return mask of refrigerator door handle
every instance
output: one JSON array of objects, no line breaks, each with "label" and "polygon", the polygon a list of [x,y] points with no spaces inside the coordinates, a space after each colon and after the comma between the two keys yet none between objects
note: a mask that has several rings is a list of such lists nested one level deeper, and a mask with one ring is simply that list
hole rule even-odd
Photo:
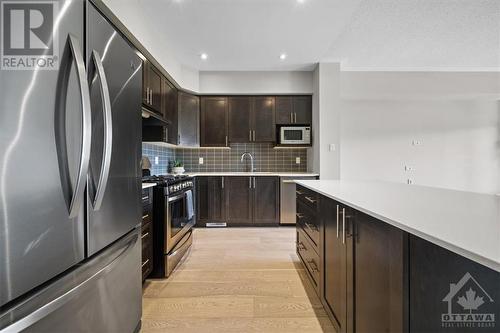
[{"label": "refrigerator door handle", "polygon": [[81,205],[84,199],[84,193],[89,166],[91,141],[91,107],[89,87],[86,75],[86,70],[82,53],[79,44],[79,40],[71,34],[69,34],[68,39],[70,48],[74,62],[75,62],[82,105],[82,132],[81,155],[80,159],[76,186],[70,202],[69,215],[70,218],[77,216]]},{"label": "refrigerator door handle", "polygon": [[94,210],[99,210],[101,206],[108,182],[110,169],[112,150],[112,117],[111,104],[108,85],[103,66],[102,61],[97,51],[93,50],[92,53],[92,59],[96,67],[97,73],[101,83],[100,87],[103,105],[104,125],[105,132],[104,139],[104,150],[102,164],[95,197],[93,204]]}]

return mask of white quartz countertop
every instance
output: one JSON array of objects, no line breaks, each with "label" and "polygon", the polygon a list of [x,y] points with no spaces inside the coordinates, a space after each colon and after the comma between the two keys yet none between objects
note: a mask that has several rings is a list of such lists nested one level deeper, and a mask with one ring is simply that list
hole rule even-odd
[{"label": "white quartz countertop", "polygon": [[299,180],[295,182],[308,188],[401,229],[500,272],[500,196],[411,185],[382,182],[374,182],[323,180]]},{"label": "white quartz countertop", "polygon": [[268,176],[289,177],[312,177],[319,176],[319,174],[312,173],[294,172],[196,172],[192,173],[187,173],[185,174],[193,177],[200,176]]},{"label": "white quartz countertop", "polygon": [[142,189],[144,189],[156,186],[158,184],[154,183],[142,183]]}]

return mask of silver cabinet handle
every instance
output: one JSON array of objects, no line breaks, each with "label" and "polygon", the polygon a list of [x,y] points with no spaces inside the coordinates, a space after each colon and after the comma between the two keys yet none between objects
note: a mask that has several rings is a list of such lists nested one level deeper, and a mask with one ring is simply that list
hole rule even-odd
[{"label": "silver cabinet handle", "polygon": [[294,115],[294,123],[297,123],[297,116],[295,112]]},{"label": "silver cabinet handle", "polygon": [[311,267],[311,271],[314,272],[319,272],[319,270],[315,262],[313,261],[315,260],[308,260],[307,262]]},{"label": "silver cabinet handle", "polygon": [[342,243],[345,244],[345,219],[346,217],[345,212],[345,208],[343,208],[342,211],[342,217],[343,227],[342,227],[343,229],[342,234],[343,232],[342,237]]},{"label": "silver cabinet handle", "polygon": [[142,199],[143,201],[149,199],[149,196],[144,196],[146,197],[142,197]]},{"label": "silver cabinet handle", "polygon": [[340,208],[338,204],[336,207],[336,221],[337,219],[336,228],[336,237],[339,238],[339,225],[340,223],[339,218]]},{"label": "silver cabinet handle", "polygon": [[223,190],[225,186],[224,181],[224,177],[221,177],[221,186]]},{"label": "silver cabinet handle", "polygon": [[252,186],[252,177],[249,177],[249,187],[251,190]]},{"label": "silver cabinet handle", "polygon": [[228,144],[228,137],[226,134],[225,139],[225,145],[227,148]]},{"label": "silver cabinet handle", "polygon": [[307,249],[303,243],[302,242],[298,242],[297,244],[297,248],[302,251],[307,250]]},{"label": "silver cabinet handle", "polygon": [[290,113],[290,123],[293,123],[293,113]]},{"label": "silver cabinet handle", "polygon": [[255,136],[255,130],[253,130],[253,141],[255,142],[256,141]]},{"label": "silver cabinet handle", "polygon": [[147,87],[146,92],[146,101],[149,105],[150,104],[149,97],[149,87]]},{"label": "silver cabinet handle", "polygon": [[305,216],[304,215],[300,213],[296,213],[296,217],[299,219],[301,219]]},{"label": "silver cabinet handle", "polygon": [[146,232],[145,234],[141,236],[141,239],[143,239],[149,235],[149,232]]},{"label": "silver cabinet handle", "polygon": [[253,131],[249,130],[249,141],[252,141],[252,132]]},{"label": "silver cabinet handle", "polygon": [[145,214],[147,215],[142,216],[142,219],[147,219],[145,218],[149,217],[149,214]]},{"label": "silver cabinet handle", "polygon": [[98,52],[94,50],[92,52],[92,58],[96,66],[98,76],[101,83],[101,96],[103,104],[103,115],[105,132],[103,145],[104,145],[103,159],[101,166],[101,171],[98,182],[95,199],[94,198],[93,206],[96,211],[100,209],[107,186],[109,177],[111,159],[112,149],[112,136],[113,131],[112,126],[112,115],[111,104],[108,85],[102,62]]},{"label": "silver cabinet handle", "polygon": [[148,259],[143,263],[142,264],[141,268],[145,266],[149,261],[149,259]]},{"label": "silver cabinet handle", "polygon": [[311,198],[307,196],[306,195],[305,199],[314,204],[314,202],[315,204],[317,200]]},{"label": "silver cabinet handle", "polygon": [[255,190],[256,186],[256,179],[255,178],[257,177],[253,177],[253,187]]},{"label": "silver cabinet handle", "polygon": [[296,194],[298,195],[302,195],[304,193],[298,190],[296,190]]},{"label": "silver cabinet handle", "polygon": [[148,101],[151,106],[152,103],[152,91],[149,87],[149,96]]},{"label": "silver cabinet handle", "polygon": [[83,122],[82,132],[81,155],[79,164],[77,180],[74,192],[70,204],[69,213],[69,217],[72,218],[78,215],[81,204],[84,198],[85,183],[86,183],[89,166],[91,142],[91,108],[90,95],[85,66],[83,56],[79,44],[79,40],[74,36],[69,33],[69,43],[71,51],[76,67],[82,105],[82,124]]}]

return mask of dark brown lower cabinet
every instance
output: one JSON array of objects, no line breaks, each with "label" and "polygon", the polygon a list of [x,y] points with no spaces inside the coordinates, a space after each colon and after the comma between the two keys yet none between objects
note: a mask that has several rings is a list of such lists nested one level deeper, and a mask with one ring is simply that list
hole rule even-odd
[{"label": "dark brown lower cabinet", "polygon": [[322,302],[339,332],[407,332],[406,304],[407,274],[405,257],[407,240],[406,233],[374,218],[352,209],[326,197],[321,197],[320,214],[323,221],[323,274]]},{"label": "dark brown lower cabinet", "polygon": [[254,177],[254,189],[253,193],[254,199],[253,198],[254,206],[254,224],[276,224],[279,220],[279,216],[280,212],[279,207],[280,203],[279,192],[279,181],[278,177]]},{"label": "dark brown lower cabinet", "polygon": [[142,273],[142,279],[143,281],[149,276],[153,269],[153,202],[153,190],[152,188],[142,189],[142,204],[143,208],[142,213],[141,241],[142,245],[142,261],[141,265]]},{"label": "dark brown lower cabinet", "polygon": [[226,179],[225,183],[226,199],[227,224],[232,226],[252,224],[253,218],[253,209],[254,205],[253,186],[252,177],[225,177]]},{"label": "dark brown lower cabinet", "polygon": [[409,248],[410,258],[409,276],[410,280],[409,303],[410,317],[410,332],[423,332],[427,333],[444,332],[476,333],[485,332],[500,332],[500,273],[415,236],[410,236]]},{"label": "dark brown lower cabinet", "polygon": [[206,222],[225,223],[229,226],[277,225],[279,221],[279,177],[254,177],[226,176],[224,177],[196,177],[197,221],[197,226],[206,226]]},{"label": "dark brown lower cabinet", "polygon": [[224,182],[224,177],[196,177],[196,201],[197,209],[196,213],[197,217],[197,226],[204,226],[208,222],[222,223],[226,221],[225,199]]}]

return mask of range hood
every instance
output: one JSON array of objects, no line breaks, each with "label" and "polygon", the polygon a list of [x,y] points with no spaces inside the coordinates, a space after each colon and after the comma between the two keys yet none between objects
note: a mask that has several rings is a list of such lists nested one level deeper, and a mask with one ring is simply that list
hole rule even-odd
[{"label": "range hood", "polygon": [[171,124],[171,122],[160,115],[147,109],[143,107],[142,108],[142,120],[143,126],[167,126]]}]

